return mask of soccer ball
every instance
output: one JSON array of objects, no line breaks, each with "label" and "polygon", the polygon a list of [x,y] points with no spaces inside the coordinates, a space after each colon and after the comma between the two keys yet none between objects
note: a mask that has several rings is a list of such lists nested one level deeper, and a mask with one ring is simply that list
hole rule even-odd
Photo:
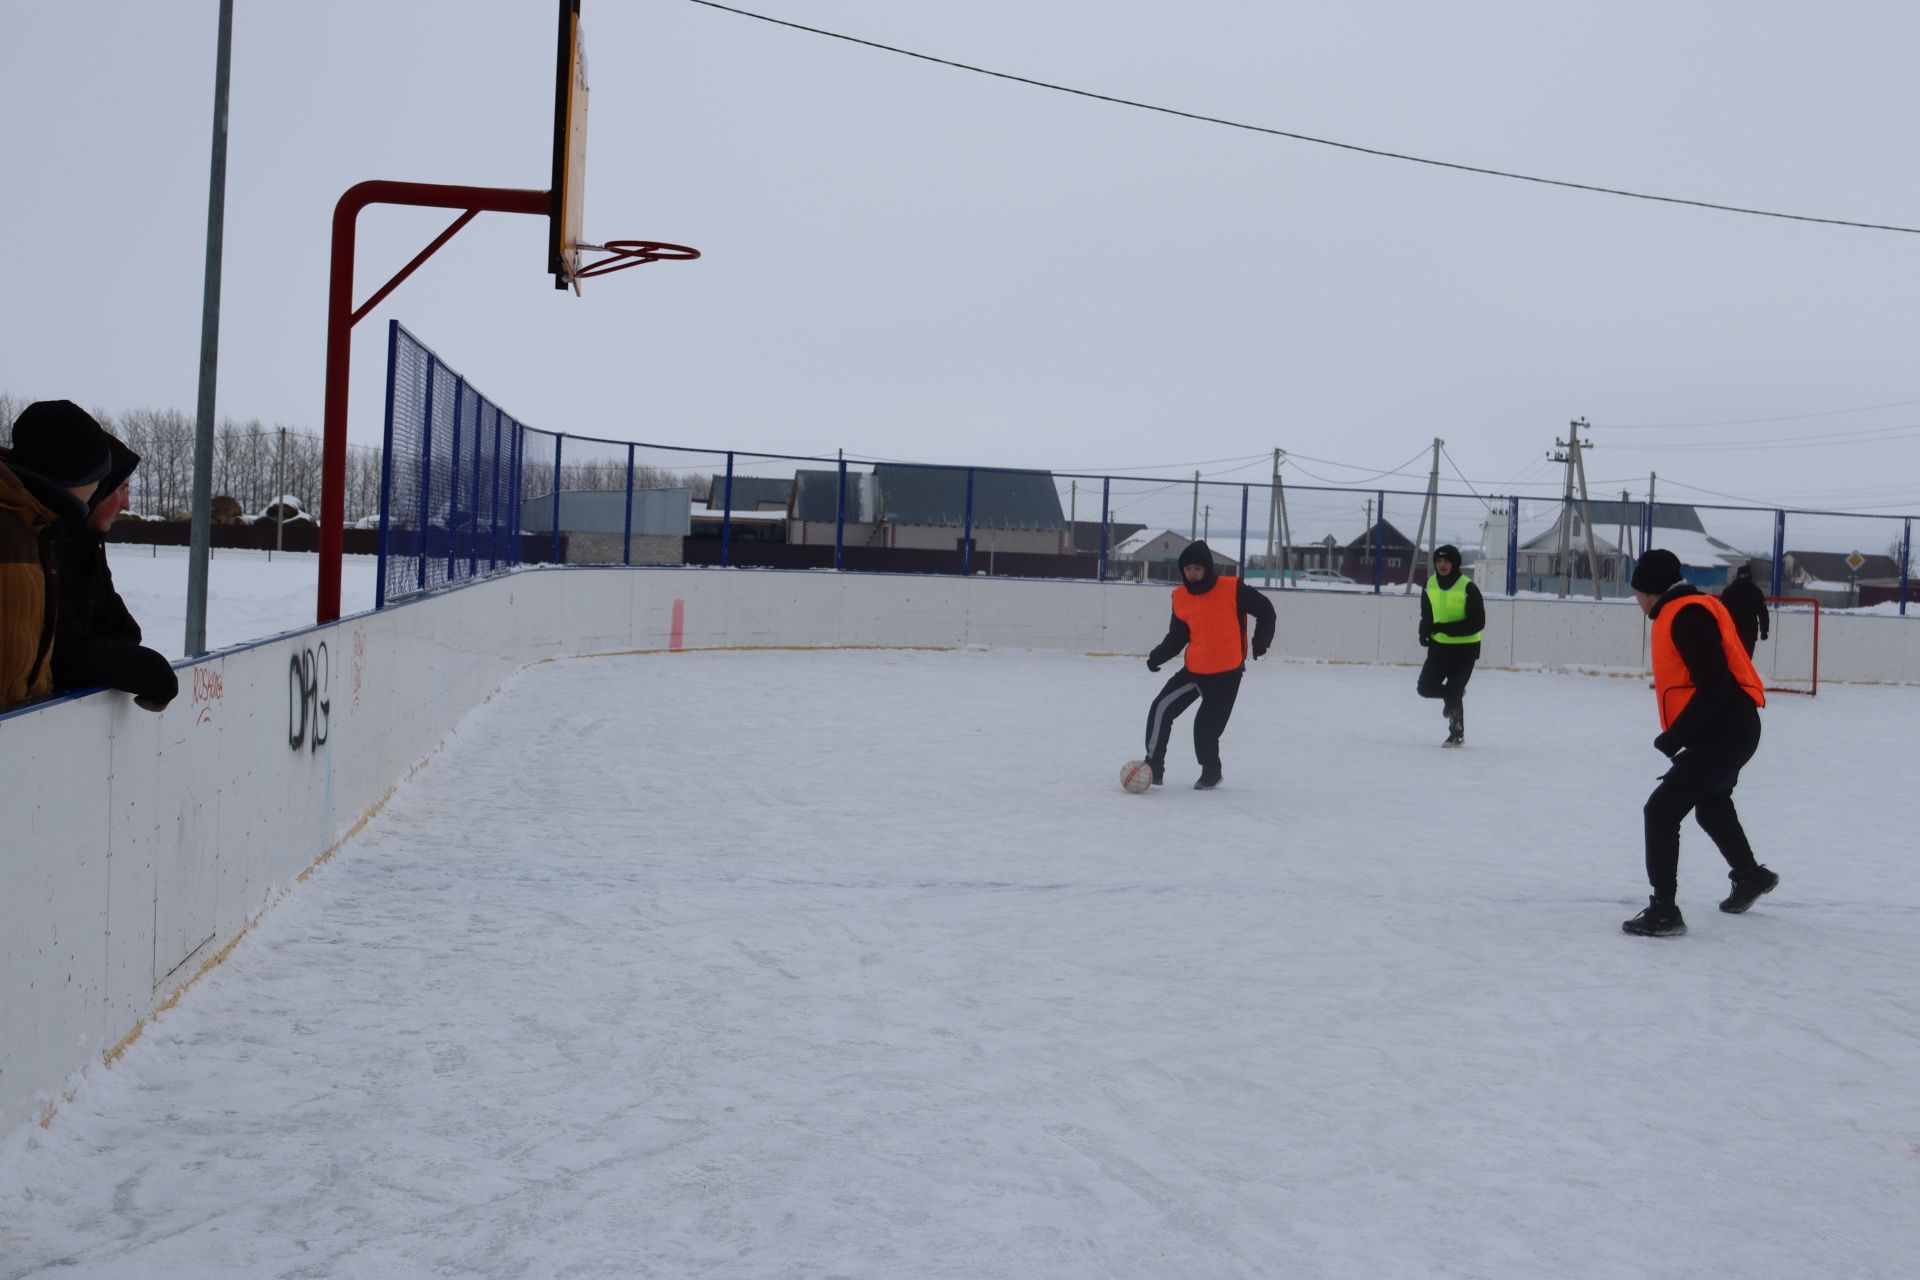
[{"label": "soccer ball", "polygon": [[1143,760],[1132,760],[1123,765],[1120,775],[1121,786],[1128,792],[1134,794],[1144,794],[1151,788],[1153,773],[1151,766]]}]

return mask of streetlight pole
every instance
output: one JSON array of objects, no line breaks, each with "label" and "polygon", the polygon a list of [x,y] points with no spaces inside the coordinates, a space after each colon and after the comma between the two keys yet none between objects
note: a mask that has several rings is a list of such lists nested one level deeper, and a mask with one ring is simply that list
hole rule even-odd
[{"label": "streetlight pole", "polygon": [[194,657],[206,652],[206,608],[210,538],[211,481],[223,244],[228,104],[233,0],[221,0],[218,18],[215,91],[203,295],[203,309],[192,490],[190,555],[184,644],[186,656]]}]

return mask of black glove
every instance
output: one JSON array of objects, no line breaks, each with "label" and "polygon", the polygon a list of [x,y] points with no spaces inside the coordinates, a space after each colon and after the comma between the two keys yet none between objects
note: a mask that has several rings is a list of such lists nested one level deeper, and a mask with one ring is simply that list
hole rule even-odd
[{"label": "black glove", "polygon": [[1147,669],[1151,672],[1157,673],[1161,666],[1163,661],[1150,656],[1146,661]]},{"label": "black glove", "polygon": [[1268,652],[1269,644],[1256,642],[1253,646],[1250,654],[1255,661],[1261,658]]},{"label": "black glove", "polygon": [[1763,628],[1758,635],[1761,640],[1765,640],[1769,638],[1769,631]]},{"label": "black glove", "polygon": [[1433,632],[1431,624],[1423,622],[1419,627],[1418,636],[1420,647],[1429,647],[1431,642]]},{"label": "black glove", "polygon": [[124,688],[135,695],[136,704],[146,710],[158,712],[164,709],[179,693],[178,679],[169,661],[155,650],[141,646],[129,650],[123,664]]},{"label": "black glove", "polygon": [[1664,732],[1654,739],[1654,747],[1670,759],[1676,756],[1682,748],[1680,744],[1674,740],[1669,732]]}]

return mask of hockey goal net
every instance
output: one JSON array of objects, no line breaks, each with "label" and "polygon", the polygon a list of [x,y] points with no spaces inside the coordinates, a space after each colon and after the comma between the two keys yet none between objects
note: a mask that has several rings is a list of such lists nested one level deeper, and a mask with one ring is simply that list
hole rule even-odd
[{"label": "hockey goal net", "polygon": [[1768,691],[1816,695],[1818,686],[1821,606],[1815,598],[1769,596],[1770,632],[1768,639],[1760,641],[1755,650],[1754,661]]}]

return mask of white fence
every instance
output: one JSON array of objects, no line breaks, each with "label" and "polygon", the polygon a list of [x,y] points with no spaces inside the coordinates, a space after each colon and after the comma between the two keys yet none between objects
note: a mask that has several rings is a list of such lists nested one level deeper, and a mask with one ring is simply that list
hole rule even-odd
[{"label": "white fence", "polygon": [[[277,893],[348,838],[475,707],[522,665],[547,658],[624,650],[742,646],[980,646],[1142,654],[1165,633],[1169,598],[1165,586],[738,570],[614,569],[529,570],[214,656],[182,670],[182,696],[159,717],[135,709],[124,695],[94,694],[0,716],[0,950],[0,1131],[52,1114],[75,1072],[112,1055],[162,1006],[237,939]],[[1498,666],[1644,671],[1644,622],[1632,604],[1490,599],[1483,663]],[[1280,615],[1276,654],[1329,661],[1418,663],[1415,596],[1289,591],[1271,593]],[[1920,682],[1920,630],[1897,617],[1828,617],[1821,638],[1822,680]]]}]

